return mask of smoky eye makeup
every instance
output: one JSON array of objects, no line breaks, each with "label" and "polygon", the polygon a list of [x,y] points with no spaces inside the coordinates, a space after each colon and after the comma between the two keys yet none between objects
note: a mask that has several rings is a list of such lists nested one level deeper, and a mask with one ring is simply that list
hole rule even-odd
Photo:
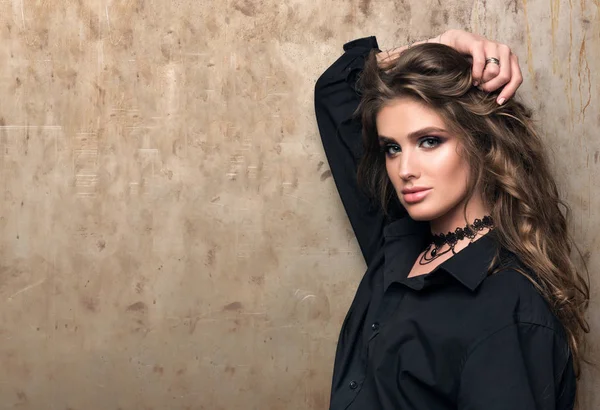
[{"label": "smoky eye makeup", "polygon": [[[386,155],[387,156],[392,156],[400,152],[401,152],[400,147],[396,144],[392,144],[388,143],[386,144],[380,145],[380,152]],[[392,149],[396,150],[396,152],[391,152]]]},{"label": "smoky eye makeup", "polygon": [[380,144],[379,149],[380,153],[390,158],[393,157],[402,151],[400,145],[393,140],[385,138],[382,140],[380,140]]},{"label": "smoky eye makeup", "polygon": [[427,148],[434,148],[438,146],[444,142],[444,138],[432,135],[428,135],[423,137],[419,139],[418,144],[420,147]]}]

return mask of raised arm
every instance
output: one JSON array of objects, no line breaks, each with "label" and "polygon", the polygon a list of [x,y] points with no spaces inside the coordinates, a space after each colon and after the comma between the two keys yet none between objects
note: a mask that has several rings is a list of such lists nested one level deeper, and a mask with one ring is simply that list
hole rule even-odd
[{"label": "raised arm", "polygon": [[365,59],[372,50],[378,50],[378,45],[375,37],[366,37],[344,44],[344,53],[317,80],[315,88],[315,113],[323,145],[337,189],[357,239],[366,263],[369,264],[380,244],[383,228],[386,221],[380,206],[369,199],[358,187],[356,178],[358,163],[362,154],[361,123],[352,117],[361,100],[355,86],[357,78],[364,66]]}]

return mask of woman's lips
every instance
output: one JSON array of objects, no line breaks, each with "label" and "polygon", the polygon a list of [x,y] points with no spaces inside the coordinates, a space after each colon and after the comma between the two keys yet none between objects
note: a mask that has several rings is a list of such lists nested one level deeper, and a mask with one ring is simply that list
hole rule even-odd
[{"label": "woman's lips", "polygon": [[407,193],[403,194],[404,201],[409,204],[418,202],[422,200],[428,195],[431,190],[431,189],[432,188],[420,191],[411,193]]}]

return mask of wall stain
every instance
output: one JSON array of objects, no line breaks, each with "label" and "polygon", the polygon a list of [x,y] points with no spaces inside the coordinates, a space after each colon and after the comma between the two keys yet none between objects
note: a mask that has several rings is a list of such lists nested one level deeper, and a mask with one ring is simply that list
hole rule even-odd
[{"label": "wall stain", "polygon": [[197,228],[194,221],[193,221],[188,218],[186,218],[184,222],[185,230],[186,234],[190,235],[194,235],[197,231]]},{"label": "wall stain", "polygon": [[94,298],[85,296],[81,298],[81,304],[83,305],[85,309],[91,312],[97,312],[98,302],[97,298]]},{"label": "wall stain", "polygon": [[77,3],[77,13],[80,20],[88,27],[91,41],[96,41],[100,39],[101,35],[100,25],[99,18],[90,8],[86,7],[83,0],[79,0]]},{"label": "wall stain", "polygon": [[208,266],[213,266],[215,262],[216,256],[216,248],[214,247],[207,251],[205,262],[205,265]]},{"label": "wall stain", "polygon": [[321,174],[320,179],[321,181],[325,181],[328,178],[332,176],[331,170],[327,170]]},{"label": "wall stain", "polygon": [[259,275],[261,276],[251,276],[251,282],[258,285],[264,285],[265,281],[265,276],[263,275]]},{"label": "wall stain", "polygon": [[432,28],[432,32],[437,32],[441,30],[448,21],[449,18],[448,11],[435,8],[431,11],[429,20],[429,24]]},{"label": "wall stain", "polygon": [[20,402],[28,402],[28,398],[25,392],[20,390],[15,394],[17,394],[17,398],[18,398]]},{"label": "wall stain", "polygon": [[589,265],[588,264],[591,258],[591,252],[588,250],[587,250],[582,253],[581,257],[585,265]]},{"label": "wall stain", "polygon": [[517,0],[509,0],[507,3],[506,8],[508,11],[511,6],[512,6],[512,13],[516,15],[519,11],[519,1]]},{"label": "wall stain", "polygon": [[326,41],[334,37],[335,34],[333,30],[326,26],[322,26],[317,30],[317,34],[321,35],[319,37],[321,41]]},{"label": "wall stain", "polygon": [[223,310],[229,311],[236,310],[240,310],[244,307],[243,306],[240,302],[235,301],[237,302],[234,302],[224,306]]},{"label": "wall stain", "polygon": [[126,311],[137,312],[143,311],[147,310],[147,306],[144,302],[140,301],[137,302],[132,304],[127,307]]},{"label": "wall stain", "polygon": [[370,12],[370,10],[371,0],[360,0],[359,3],[359,8],[361,11],[365,16],[369,16]]},{"label": "wall stain", "polygon": [[250,0],[238,0],[233,3],[233,8],[239,11],[246,16],[251,17],[255,16],[256,14],[256,8]]}]

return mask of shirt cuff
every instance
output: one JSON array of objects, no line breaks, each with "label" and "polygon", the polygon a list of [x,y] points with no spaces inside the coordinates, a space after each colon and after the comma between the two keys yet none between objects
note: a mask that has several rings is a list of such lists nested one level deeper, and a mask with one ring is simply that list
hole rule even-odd
[{"label": "shirt cuff", "polygon": [[369,49],[373,49],[374,48],[380,51],[378,45],[377,41],[375,36],[368,36],[370,37],[365,37],[354,40],[346,43],[343,47],[344,51],[347,51],[353,48],[358,47]]}]

